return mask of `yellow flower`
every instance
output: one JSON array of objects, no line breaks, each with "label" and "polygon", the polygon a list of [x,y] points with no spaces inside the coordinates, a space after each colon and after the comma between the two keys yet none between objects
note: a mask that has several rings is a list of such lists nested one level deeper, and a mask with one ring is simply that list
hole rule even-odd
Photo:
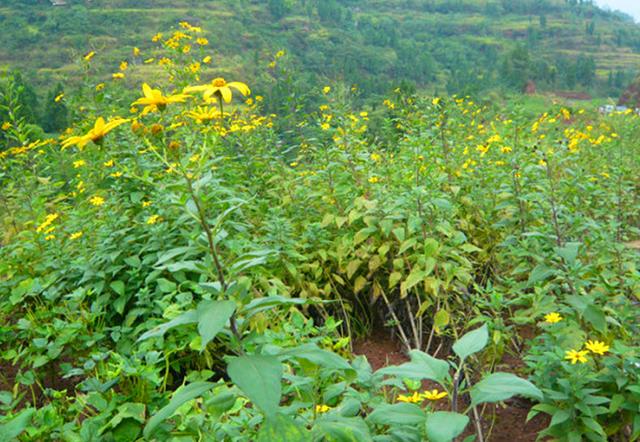
[{"label": "yellow flower", "polygon": [[110,176],[114,178],[118,178],[122,176],[123,174],[123,173],[119,171],[117,172],[111,173]]},{"label": "yellow flower", "polygon": [[95,51],[91,51],[84,56],[84,60],[88,62],[96,55],[96,53]]},{"label": "yellow flower", "polygon": [[327,94],[331,91],[331,87],[329,86],[325,86],[323,89],[323,94]]},{"label": "yellow flower", "polygon": [[218,109],[211,107],[203,107],[199,106],[194,110],[187,113],[187,117],[194,119],[197,123],[201,124],[207,122],[209,122],[220,117],[220,113]]},{"label": "yellow flower", "polygon": [[152,37],[152,41],[155,42],[157,42],[162,39],[163,35],[162,33],[157,33]]},{"label": "yellow flower", "polygon": [[101,116],[96,121],[93,128],[83,136],[75,136],[67,138],[62,144],[62,148],[64,149],[74,145],[78,146],[78,148],[82,150],[89,142],[93,142],[96,144],[100,144],[105,136],[112,130],[128,121],[128,120],[120,118],[115,118],[107,123]]},{"label": "yellow flower", "polygon": [[212,57],[210,56],[206,56],[202,59],[202,63],[206,64],[210,64],[212,60]]},{"label": "yellow flower", "polygon": [[96,91],[100,91],[104,89],[105,85],[105,83],[100,83],[96,85],[95,88]]},{"label": "yellow flower", "polygon": [[562,316],[556,312],[552,312],[544,316],[544,318],[546,323],[552,324],[557,323],[563,320]]},{"label": "yellow flower", "polygon": [[434,106],[438,106],[440,104],[441,100],[441,98],[439,97],[435,97],[432,101],[432,105]]},{"label": "yellow flower", "polygon": [[55,239],[55,235],[51,234],[52,235],[47,235],[45,238],[46,241],[49,241]]},{"label": "yellow flower", "polygon": [[74,233],[69,236],[70,240],[75,240],[81,238],[83,236],[83,232],[81,231]]},{"label": "yellow flower", "polygon": [[78,160],[73,162],[73,167],[77,169],[78,168],[82,167],[82,166],[86,165],[86,164],[85,160]]},{"label": "yellow flower", "polygon": [[408,396],[406,395],[400,395],[397,397],[397,401],[399,402],[414,403],[418,403],[423,401],[423,399],[422,395],[417,392],[414,392],[413,395]]},{"label": "yellow flower", "polygon": [[133,50],[133,55],[137,57],[138,56],[139,56],[141,52],[139,48],[138,47],[134,47]]},{"label": "yellow flower", "polygon": [[373,160],[375,162],[380,162],[382,158],[379,154],[375,153],[372,153],[370,156],[371,160]]},{"label": "yellow flower", "polygon": [[179,94],[167,96],[163,96],[162,92],[158,89],[153,89],[145,82],[142,87],[144,97],[137,100],[131,105],[144,105],[145,107],[142,112],[143,115],[160,110],[161,111],[165,109],[167,105],[171,103],[184,102],[189,95]]},{"label": "yellow flower", "polygon": [[114,164],[114,160],[112,159],[110,160],[109,160],[103,163],[104,166],[107,167],[112,167]]},{"label": "yellow flower", "polygon": [[447,396],[447,392],[440,392],[436,389],[430,391],[426,391],[421,395],[423,399],[425,399],[433,401],[441,399]]},{"label": "yellow flower", "polygon": [[580,350],[582,351],[570,350],[566,352],[565,359],[571,361],[572,366],[573,365],[579,362],[582,363],[588,362],[587,361],[586,355],[588,354],[588,351]]},{"label": "yellow flower", "polygon": [[93,196],[89,201],[92,205],[97,206],[101,206],[105,203],[105,199],[103,197],[97,196]]},{"label": "yellow flower", "polygon": [[158,215],[152,215],[147,219],[146,224],[151,225],[156,224],[159,220],[160,222],[160,216]]},{"label": "yellow flower", "polygon": [[201,46],[208,45],[209,43],[208,39],[204,38],[205,37],[201,37],[196,39],[196,43]]},{"label": "yellow flower", "polygon": [[115,80],[119,79],[123,79],[125,78],[125,74],[121,72],[117,72],[119,73],[114,73],[112,74],[112,78]]},{"label": "yellow flower", "polygon": [[285,51],[283,50],[281,50],[277,52],[275,56],[276,58],[280,58],[284,56],[285,56]]},{"label": "yellow flower", "polygon": [[214,78],[209,84],[197,86],[187,87],[184,91],[185,93],[196,92],[202,92],[205,99],[210,98],[215,95],[218,98],[222,98],[227,103],[231,102],[233,94],[231,88],[234,88],[244,96],[250,95],[251,91],[247,85],[241,82],[231,82],[227,83],[224,78]]},{"label": "yellow flower", "polygon": [[585,347],[590,351],[595,354],[602,355],[609,351],[610,347],[603,342],[599,341],[592,341],[590,340],[586,342]]},{"label": "yellow flower", "polygon": [[53,213],[55,214],[49,214],[45,219],[42,224],[39,225],[36,230],[39,234],[40,233],[46,230],[59,216],[60,215]]},{"label": "yellow flower", "polygon": [[54,102],[59,103],[64,97],[64,93],[61,93],[54,98]]},{"label": "yellow flower", "polygon": [[316,413],[325,413],[331,410],[331,407],[323,404],[321,405],[316,405],[315,409]]},{"label": "yellow flower", "polygon": [[145,208],[151,206],[152,202],[150,201],[145,201],[142,203],[142,207]]},{"label": "yellow flower", "polygon": [[374,184],[378,183],[380,181],[379,177],[375,176],[373,176],[368,179],[368,181],[369,183]]},{"label": "yellow flower", "polygon": [[1,127],[2,129],[2,130],[6,131],[10,129],[12,126],[13,125],[9,122],[4,122]]},{"label": "yellow flower", "polygon": [[129,66],[127,61],[122,61],[119,66],[120,71],[125,71],[128,69],[128,65]]},{"label": "yellow flower", "polygon": [[189,45],[184,45],[182,49],[182,51],[185,55],[186,54],[190,53],[191,49],[191,46]]}]

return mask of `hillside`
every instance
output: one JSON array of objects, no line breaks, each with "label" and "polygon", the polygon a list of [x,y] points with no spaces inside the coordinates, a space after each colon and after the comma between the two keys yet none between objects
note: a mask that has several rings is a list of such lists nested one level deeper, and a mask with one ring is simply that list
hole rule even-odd
[{"label": "hillside", "polygon": [[[253,0],[172,0],[143,1],[121,0],[66,1],[64,6],[53,6],[49,0],[7,1],[0,8],[0,67],[24,70],[29,79],[42,85],[61,80],[72,83],[81,77],[81,55],[94,50],[104,65],[112,65],[115,72],[121,60],[131,60],[130,46],[149,40],[157,32],[187,19],[206,30],[214,60],[233,73],[258,85],[276,51],[285,49],[298,69],[319,78],[340,79],[359,85],[365,94],[386,91],[404,81],[407,85],[434,90],[469,93],[498,88],[520,91],[528,81],[534,81],[537,90],[581,90],[600,96],[617,96],[638,70],[640,63],[640,28],[628,17],[601,10],[585,2],[562,0],[485,1],[475,0],[278,0],[259,1]],[[158,67],[149,65],[137,71],[141,78]],[[220,67],[212,65],[211,69],[220,74]]]}]

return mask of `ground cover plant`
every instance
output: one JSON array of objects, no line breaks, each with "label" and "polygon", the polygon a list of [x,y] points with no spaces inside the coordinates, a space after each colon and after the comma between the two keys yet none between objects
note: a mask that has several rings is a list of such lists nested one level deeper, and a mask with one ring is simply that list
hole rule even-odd
[{"label": "ground cover plant", "polygon": [[[640,365],[637,304],[640,285],[634,241],[639,240],[638,115],[631,111],[606,116],[565,103],[551,103],[540,113],[521,103],[483,103],[466,96],[427,97],[399,88],[375,105],[359,108],[358,87],[331,83],[317,88],[312,113],[302,106],[285,50],[272,56],[273,88],[291,99],[280,115],[267,112],[269,91],[255,92],[241,79],[204,76],[200,68],[204,61],[223,71],[225,60],[214,60],[197,48],[209,44],[205,29],[183,22],[155,37],[149,54],[131,47],[132,60],[160,59],[164,70],[128,91],[121,81],[142,64],[123,61],[108,82],[96,82],[91,75],[94,52],[81,57],[86,83],[75,93],[55,95],[75,123],[58,137],[45,136],[20,113],[20,85],[14,76],[3,78],[2,146],[0,152],[0,279],[1,353],[0,432],[7,440],[121,441],[154,440],[421,441],[492,440],[490,403],[513,407],[517,396],[530,408],[530,417],[547,414],[547,428],[538,436],[570,441],[637,440],[640,436]],[[354,340],[380,330],[393,335],[407,353],[409,361],[374,370],[365,357],[351,352]],[[520,367],[504,366],[507,357],[521,362]]]}]

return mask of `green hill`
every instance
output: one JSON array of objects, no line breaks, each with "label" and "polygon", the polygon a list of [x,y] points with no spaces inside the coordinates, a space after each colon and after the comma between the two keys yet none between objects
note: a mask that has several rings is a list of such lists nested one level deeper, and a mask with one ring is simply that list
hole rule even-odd
[{"label": "green hill", "polygon": [[193,0],[120,0],[66,1],[66,5],[54,6],[50,0],[7,0],[0,9],[0,67],[23,70],[29,79],[43,85],[60,80],[74,82],[81,74],[80,56],[93,50],[116,71],[120,61],[131,58],[129,47],[146,38],[150,45],[152,35],[186,20],[204,28],[211,43],[211,53],[218,64],[213,71],[231,72],[256,84],[277,50],[286,49],[299,70],[317,77],[325,77],[358,84],[365,93],[385,91],[403,81],[421,88],[471,93],[497,88],[505,88],[520,91],[527,82],[534,81],[538,90],[582,90],[598,96],[617,96],[638,70],[640,63],[640,30],[627,15],[603,11],[585,1],[549,0],[494,1],[490,0]]}]

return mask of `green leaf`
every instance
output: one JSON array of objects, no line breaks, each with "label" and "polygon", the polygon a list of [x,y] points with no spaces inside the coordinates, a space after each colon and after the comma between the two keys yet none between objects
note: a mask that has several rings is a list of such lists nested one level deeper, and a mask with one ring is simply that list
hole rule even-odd
[{"label": "green leaf", "polygon": [[282,365],[278,359],[272,356],[250,355],[233,358],[229,363],[227,369],[228,374],[233,382],[246,394],[248,398],[268,416],[274,416],[277,412],[281,396]]},{"label": "green leaf", "polygon": [[401,290],[404,294],[410,290],[419,283],[422,282],[427,275],[427,273],[421,270],[416,266],[409,275],[406,279],[401,285]]},{"label": "green leaf", "polygon": [[564,247],[555,249],[557,254],[570,266],[573,266],[575,263],[581,243],[571,242],[573,243],[567,243]]},{"label": "green leaf", "polygon": [[316,437],[314,440],[330,441],[335,442],[369,442],[373,440],[368,427],[364,420],[359,417],[344,417],[329,413],[323,415],[317,419],[313,428],[313,432]]},{"label": "green leaf", "polygon": [[528,286],[532,286],[539,282],[545,280],[551,276],[555,274],[555,271],[543,264],[538,264],[532,271],[529,276],[527,284]]},{"label": "green leaf", "polygon": [[527,380],[520,378],[513,374],[500,372],[491,374],[483,379],[471,388],[472,405],[488,402],[496,402],[503,401],[517,395],[529,397],[542,402],[543,395],[540,390]]},{"label": "green leaf", "polygon": [[232,301],[204,301],[199,304],[197,309],[198,321],[198,331],[202,339],[201,346],[201,350],[204,350],[207,344],[212,341],[223,328],[236,310],[236,304]]},{"label": "green leaf", "polygon": [[316,344],[309,343],[288,349],[278,354],[279,357],[285,357],[289,359],[304,359],[316,365],[330,369],[345,370],[353,370],[350,364],[343,358],[337,354],[320,348]]},{"label": "green leaf", "polygon": [[276,307],[282,307],[296,305],[302,305],[311,301],[299,298],[289,298],[277,295],[254,299],[242,309],[242,316],[247,319],[263,311],[270,310]]},{"label": "green leaf", "polygon": [[3,440],[11,440],[17,438],[31,423],[32,417],[36,410],[32,408],[27,408],[14,417],[5,424],[0,425],[0,434],[3,438]]},{"label": "green leaf", "polygon": [[382,376],[389,375],[417,380],[429,379],[444,385],[449,376],[449,364],[445,361],[437,359],[419,350],[410,351],[411,361],[407,363],[397,366],[390,366],[376,371],[376,375]]},{"label": "green leaf", "polygon": [[487,323],[482,326],[468,333],[461,337],[458,341],[453,344],[453,350],[460,358],[462,360],[466,359],[467,357],[480,351],[487,345],[489,337]]},{"label": "green leaf", "polygon": [[381,425],[411,425],[413,426],[422,424],[425,419],[425,413],[418,405],[409,403],[398,403],[394,404],[383,404],[375,408],[368,416],[366,420],[372,424]]},{"label": "green leaf", "polygon": [[111,281],[110,286],[117,294],[121,296],[124,295],[125,291],[125,284],[124,282],[120,280],[115,280],[117,281]]},{"label": "green leaf", "polygon": [[175,283],[164,278],[160,278],[156,281],[161,292],[166,293],[171,293],[175,291],[177,287]]},{"label": "green leaf", "polygon": [[154,337],[162,336],[169,330],[175,327],[183,325],[197,323],[198,321],[198,315],[196,310],[190,310],[185,312],[173,319],[150,330],[146,332],[138,338],[138,342]]},{"label": "green leaf", "polygon": [[159,410],[154,416],[150,418],[144,429],[143,434],[146,439],[150,437],[158,426],[160,424],[165,420],[171,417],[179,407],[185,403],[202,395],[206,392],[213,388],[216,384],[209,382],[194,382],[194,383],[181,387],[175,392],[168,405]]},{"label": "green leaf", "polygon": [[468,424],[469,420],[467,416],[451,412],[440,411],[427,415],[426,421],[426,431],[429,442],[449,442],[461,434],[465,429]]},{"label": "green leaf", "polygon": [[390,274],[389,279],[389,288],[392,288],[397,285],[397,283],[401,280],[403,276],[402,273],[398,272],[394,272]]},{"label": "green leaf", "polygon": [[271,442],[275,441],[298,442],[308,442],[310,439],[309,431],[301,424],[295,421],[290,417],[278,413],[273,416],[268,416],[259,431],[256,440],[258,442]]},{"label": "green leaf", "polygon": [[434,317],[434,326],[438,328],[439,329],[441,329],[449,324],[450,318],[450,317],[449,313],[445,310],[439,310]]}]

